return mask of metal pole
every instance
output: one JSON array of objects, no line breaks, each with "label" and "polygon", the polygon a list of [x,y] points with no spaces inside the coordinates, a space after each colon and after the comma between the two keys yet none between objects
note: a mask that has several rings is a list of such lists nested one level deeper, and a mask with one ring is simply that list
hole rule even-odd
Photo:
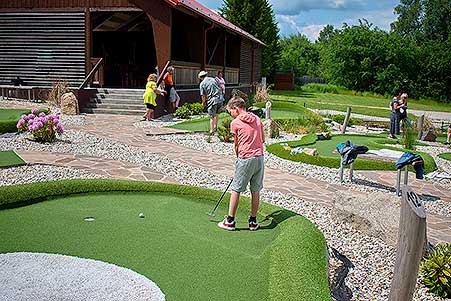
[{"label": "metal pole", "polygon": [[353,179],[353,161],[350,165],[350,172],[349,170],[350,180],[352,183]]},{"label": "metal pole", "polygon": [[343,163],[340,163],[339,174],[341,184],[342,183],[344,182],[343,177],[343,170],[344,168]]},{"label": "metal pole", "polygon": [[398,169],[397,172],[396,190],[396,196],[399,196],[400,195],[400,191],[401,175],[401,169]]},{"label": "metal pole", "polygon": [[408,183],[408,165],[406,165],[404,171],[404,185],[406,185],[407,187]]}]

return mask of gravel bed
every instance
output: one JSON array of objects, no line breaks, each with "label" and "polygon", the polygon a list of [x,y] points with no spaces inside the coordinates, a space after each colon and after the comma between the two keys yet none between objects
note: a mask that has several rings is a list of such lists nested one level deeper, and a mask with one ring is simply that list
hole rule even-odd
[{"label": "gravel bed", "polygon": [[[340,184],[338,175],[338,169],[319,166],[286,160],[265,151],[265,166],[276,169],[282,170],[289,173],[303,176],[307,178],[313,178],[333,184]],[[177,143],[191,148],[221,155],[234,156],[233,144],[221,142],[217,136],[211,137],[211,141],[207,143],[207,135],[198,133],[197,134],[175,135],[168,135],[156,136],[156,139]],[[389,187],[375,182],[358,173],[354,173],[354,179],[353,183],[347,182],[341,184],[342,185],[352,190],[366,193],[385,192],[392,195],[394,191],[394,187]],[[439,200],[425,202],[425,206],[429,213],[442,215],[451,217],[451,203]],[[299,140],[303,135],[284,134],[281,138],[266,140],[267,144],[270,144],[285,141]],[[347,174],[345,172],[345,180]]]},{"label": "gravel bed", "polygon": [[97,178],[101,178],[101,176],[85,171],[72,168],[55,166],[38,164],[33,165],[29,165],[14,167],[0,169],[0,186],[4,186],[37,182],[42,182],[55,180],[68,179]]},{"label": "gravel bed", "polygon": [[[285,195],[281,193],[263,190],[262,195],[263,200],[294,211],[305,216],[315,223],[325,235],[329,247],[333,247],[352,261],[355,267],[350,273],[346,281],[353,293],[353,300],[387,300],[396,253],[394,249],[387,244],[381,239],[364,234],[356,230],[350,225],[341,221],[335,221],[329,208],[317,203],[308,202],[300,198]],[[90,134],[68,130],[64,136],[64,140],[59,140],[53,144],[39,144],[28,140],[25,135],[18,135],[12,138],[0,139],[0,150],[15,149],[54,152],[103,157],[118,160],[122,160],[150,167],[186,185],[205,187],[222,190],[228,181],[227,177],[217,175],[208,170],[191,166],[184,163],[168,159],[167,157],[143,151],[137,148],[122,144]],[[415,293],[415,300],[442,300],[431,296],[421,286]],[[218,143],[212,143],[209,149],[215,149],[221,147]],[[318,173],[327,173],[324,168],[316,167]],[[227,148],[233,148],[228,143]],[[336,178],[336,169],[333,174]]]}]

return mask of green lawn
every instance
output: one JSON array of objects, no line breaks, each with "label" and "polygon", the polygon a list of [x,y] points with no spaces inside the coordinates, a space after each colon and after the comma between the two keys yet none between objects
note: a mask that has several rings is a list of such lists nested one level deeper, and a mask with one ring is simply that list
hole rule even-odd
[{"label": "green lawn", "polygon": [[[208,132],[210,127],[210,118],[208,117],[199,117],[201,118],[190,119],[167,127],[178,129],[190,131],[195,132]],[[220,126],[222,121],[227,117],[232,118],[229,114],[225,113],[220,113],[219,118],[218,125]]]},{"label": "green lawn", "polygon": [[30,113],[31,110],[23,109],[4,109],[0,108],[0,134],[8,132],[16,132],[17,130],[16,125],[22,114],[26,114]]},{"label": "green lawn", "polygon": [[9,167],[14,166],[25,165],[26,163],[24,160],[13,151],[0,151],[0,168],[3,167]]},{"label": "green lawn", "polygon": [[[299,147],[317,148],[319,156],[310,156],[303,153],[299,154],[291,155],[289,150],[285,150],[279,142],[265,147],[268,151],[282,158],[298,162],[302,162],[315,165],[325,166],[333,168],[338,168],[340,164],[340,155],[332,153],[338,144],[346,142],[348,140],[357,145],[362,145],[366,146],[370,149],[379,149],[384,148],[403,151],[408,151],[408,150],[387,146],[383,144],[399,143],[399,141],[385,138],[375,135],[352,135],[347,134],[343,135],[333,135],[330,140],[325,140],[317,141],[309,139],[311,135],[307,136],[299,141],[291,141],[287,142],[289,146],[294,147],[301,146]],[[387,162],[358,158],[354,164],[354,168],[358,170],[395,170],[395,164],[391,162]],[[435,161],[429,154],[420,152],[412,151],[416,153],[420,154],[425,162],[425,173],[433,171],[436,167]]]},{"label": "green lawn", "polygon": [[[296,91],[272,91],[271,99],[275,101],[289,101],[303,105],[311,109],[325,109],[341,111],[346,111],[348,106],[352,106],[352,112],[371,116],[384,117],[389,117],[390,113],[388,108],[390,101],[390,99],[360,96],[323,93]],[[451,107],[449,104],[426,100],[422,101],[409,99],[408,101],[409,109],[435,111],[451,112]],[[415,118],[412,114],[408,114],[410,118]]]},{"label": "green lawn", "polygon": [[[271,94],[281,96],[300,97],[311,101],[338,104],[363,106],[378,107],[388,110],[388,106],[391,99],[382,97],[370,96],[362,96],[342,94],[323,93],[315,92],[305,92],[301,90],[294,91],[272,91]],[[416,110],[434,111],[445,112],[451,112],[451,107],[448,103],[431,100],[419,100],[408,98],[408,108]]]},{"label": "green lawn", "polygon": [[442,153],[438,155],[440,158],[445,159],[451,161],[451,153]]},{"label": "green lawn", "polygon": [[[226,212],[227,201],[223,202],[214,221],[210,221],[206,214],[213,207],[221,192],[186,186],[144,182],[104,180],[72,180],[3,187],[0,190],[0,235],[1,239],[0,253],[25,251],[55,253],[99,260],[129,268],[149,278],[157,284],[166,295],[166,300],[224,300],[224,296],[233,300],[331,300],[328,288],[325,254],[326,247],[324,237],[314,225],[303,217],[281,208],[263,203],[259,217],[262,228],[254,232],[247,230],[247,211],[250,205],[249,198],[242,199],[237,217],[239,231],[228,232],[218,228],[216,224]],[[94,222],[86,222],[82,219],[88,216],[96,218]],[[141,211],[146,215],[143,220],[137,216]]]}]

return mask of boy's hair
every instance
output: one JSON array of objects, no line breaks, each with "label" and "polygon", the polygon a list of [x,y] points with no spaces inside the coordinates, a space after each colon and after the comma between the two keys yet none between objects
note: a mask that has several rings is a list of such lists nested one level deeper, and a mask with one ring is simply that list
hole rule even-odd
[{"label": "boy's hair", "polygon": [[246,109],[246,103],[241,97],[235,96],[228,101],[227,107],[228,109],[233,108],[237,108]]},{"label": "boy's hair", "polygon": [[149,73],[148,80],[152,80],[156,81],[157,77],[158,76],[154,73],[150,74]]}]

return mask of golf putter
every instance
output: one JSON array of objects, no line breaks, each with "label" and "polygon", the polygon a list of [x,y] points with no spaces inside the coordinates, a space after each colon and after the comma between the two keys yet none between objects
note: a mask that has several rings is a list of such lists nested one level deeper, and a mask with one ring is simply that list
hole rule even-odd
[{"label": "golf putter", "polygon": [[211,212],[210,212],[206,214],[210,217],[214,217],[216,216],[215,212],[217,208],[222,200],[224,196],[228,190],[233,181],[233,178],[232,178],[229,183],[227,187],[223,193],[219,200]]}]

